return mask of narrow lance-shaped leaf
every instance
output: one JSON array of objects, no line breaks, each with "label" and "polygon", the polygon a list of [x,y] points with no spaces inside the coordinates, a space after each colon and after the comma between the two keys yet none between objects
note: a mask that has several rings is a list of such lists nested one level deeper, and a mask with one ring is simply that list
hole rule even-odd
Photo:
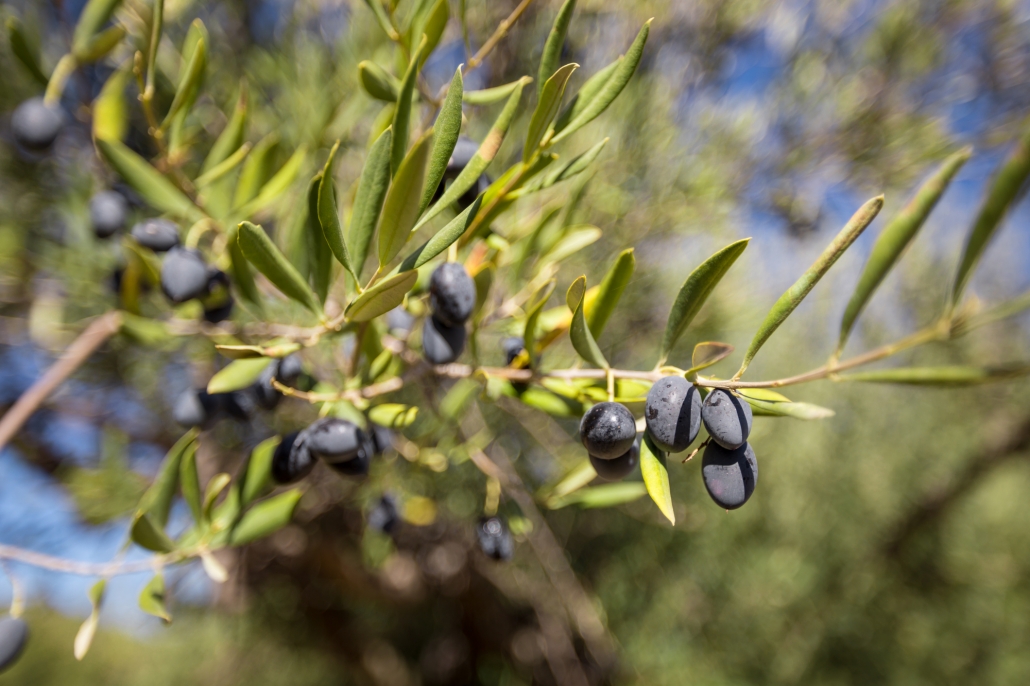
[{"label": "narrow lance-shaped leaf", "polygon": [[670,312],[666,327],[660,352],[658,366],[664,364],[680,336],[693,320],[713,290],[728,270],[747,247],[750,238],[745,238],[730,244],[711,256],[688,276],[680,290]]},{"label": "narrow lance-shaped leaf", "polygon": [[89,0],[79,16],[72,39],[72,52],[77,54],[86,52],[95,35],[99,32],[101,28],[111,17],[122,0]]},{"label": "narrow lance-shaped leaf", "polygon": [[181,191],[144,159],[117,140],[98,139],[95,144],[105,159],[117,173],[155,209],[194,222],[204,217],[200,209]]},{"label": "narrow lance-shaped leaf", "polygon": [[224,160],[243,143],[248,111],[248,93],[246,82],[241,82],[239,95],[232,115],[225,127],[216,139],[203,163],[201,171],[206,172]]},{"label": "narrow lance-shaped leaf", "polygon": [[556,287],[556,280],[552,278],[543,285],[531,298],[526,306],[527,316],[523,332],[523,342],[530,359],[531,366],[535,368],[538,362],[540,352],[537,337],[537,326],[544,307]]},{"label": "narrow lance-shaped leaf", "polygon": [[237,210],[240,214],[247,216],[270,205],[293,184],[304,164],[307,154],[306,148],[301,145],[262,188],[254,199]]},{"label": "narrow lance-shaped leaf", "polygon": [[393,136],[391,154],[391,174],[395,177],[399,172],[400,166],[406,155],[409,135],[409,131],[413,92],[417,77],[420,57],[425,46],[424,39],[412,56],[409,66],[402,80],[392,124]]},{"label": "narrow lance-shaped leaf", "polygon": [[841,327],[837,350],[838,354],[842,351],[855,322],[874,292],[922,226],[955,175],[972,154],[972,147],[965,147],[945,160],[936,171],[922,186],[905,208],[888,223],[876,241],[854,292],[846,308]]},{"label": "narrow lance-shaped leaf", "polygon": [[597,158],[608,142],[610,138],[605,138],[580,155],[535,180],[527,186],[527,191],[537,190],[550,187],[557,183],[570,179],[585,171]]},{"label": "narrow lance-shaped leaf", "polygon": [[621,252],[601,283],[597,296],[593,300],[586,313],[588,327],[595,338],[599,337],[620,299],[634,272],[635,266],[634,250],[630,248]]},{"label": "narrow lance-shaped leaf", "polygon": [[193,100],[203,78],[207,60],[207,44],[202,36],[197,42],[189,57],[189,60],[184,69],[171,105],[165,119],[165,125],[189,102]]},{"label": "narrow lance-shaped leaf", "polygon": [[692,355],[691,362],[691,368],[685,373],[687,376],[714,365],[731,354],[734,349],[731,345],[719,342],[702,342],[695,345]]},{"label": "narrow lance-shaped leaf", "polygon": [[202,519],[200,487],[199,478],[196,461],[196,444],[194,441],[184,453],[180,461],[180,488],[184,499],[189,507],[195,522],[200,523]]},{"label": "narrow lance-shaped leaf", "polygon": [[116,24],[100,32],[94,37],[85,50],[75,55],[78,64],[86,64],[98,61],[107,56],[120,43],[127,33],[125,26]]},{"label": "narrow lance-shaped leaf", "polygon": [[219,473],[212,477],[206,487],[202,507],[204,521],[210,521],[215,503],[218,497],[231,483],[231,476],[226,473]]},{"label": "narrow lance-shaped leaf", "polygon": [[557,70],[567,33],[576,4],[576,0],[566,0],[563,4],[556,16],[554,22],[546,40],[541,57],[538,75],[538,99],[543,99],[541,94],[545,83]]},{"label": "narrow lance-shaped leaf", "polygon": [[359,76],[359,81],[367,93],[374,98],[389,102],[397,102],[400,82],[383,68],[373,62],[365,60],[358,64]]},{"label": "narrow lance-shaped leaf", "polygon": [[515,114],[525,84],[528,80],[522,79],[509,97],[507,102],[473,157],[434,205],[422,217],[415,229],[417,229],[455,202],[477,182],[480,176],[492,162],[501,144]]},{"label": "narrow lance-shaped leaf", "polygon": [[419,268],[440,254],[461,237],[472,224],[482,202],[482,196],[478,196],[473,203],[410,255],[402,263],[399,270],[404,271]]},{"label": "narrow lance-shaped leaf", "polygon": [[241,488],[241,505],[245,507],[258,498],[262,496],[270,489],[273,484],[271,473],[271,464],[274,453],[281,439],[277,436],[264,441],[254,448],[249,458]]},{"label": "narrow lance-shaped leaf", "polygon": [[49,80],[42,70],[38,60],[37,52],[31,48],[29,42],[24,33],[20,22],[16,17],[11,16],[6,19],[5,24],[8,32],[9,44],[13,53],[27,70],[41,85],[46,86]]},{"label": "narrow lance-shaped leaf", "polygon": [[612,507],[632,502],[647,494],[646,485],[640,482],[628,481],[627,482],[606,484],[581,489],[563,498],[555,498],[547,502],[547,506],[551,509],[557,509],[574,504],[587,509]]},{"label": "narrow lance-shaped leaf", "polygon": [[967,284],[987,245],[1007,212],[1030,178],[1030,124],[1028,124],[1021,138],[994,178],[975,220],[961,259],[951,297],[951,308],[957,305]]},{"label": "narrow lance-shaped leaf", "polygon": [[568,80],[579,65],[573,63],[562,66],[543,84],[540,93],[540,98],[532,115],[523,151],[523,161],[529,160],[544,138],[551,123],[558,112]]},{"label": "narrow lance-shaped leaf", "polygon": [[413,288],[417,280],[418,271],[412,270],[399,273],[378,283],[366,290],[347,307],[346,316],[348,320],[357,322],[368,321],[389,311],[400,305],[404,298],[405,294]]},{"label": "narrow lance-shaped leaf", "polygon": [[990,308],[967,317],[959,318],[953,325],[953,335],[958,336],[985,325],[1011,317],[1030,308],[1030,290],[1016,297],[998,304]]},{"label": "narrow lance-shaped leaf", "polygon": [[271,534],[287,525],[290,521],[303,493],[300,489],[293,489],[258,503],[248,510],[234,528],[230,536],[230,543],[235,546],[243,545]]},{"label": "narrow lance-shaped leaf", "polygon": [[330,152],[329,156],[323,169],[319,184],[317,209],[319,222],[326,242],[331,249],[334,256],[357,280],[358,276],[354,273],[345,241],[336,201],[335,185],[332,176],[332,165],[341,141],[337,140]]},{"label": "narrow lance-shaped leaf", "polygon": [[333,253],[327,241],[318,215],[319,211],[319,193],[324,172],[320,172],[310,181],[307,193],[307,216],[305,221],[310,273],[314,290],[324,304],[327,296],[332,274],[332,261]]},{"label": "narrow lance-shaped leaf", "polygon": [[487,105],[496,103],[506,99],[522,81],[520,80],[506,84],[486,89],[470,91],[464,91],[463,96],[463,100],[465,104],[474,105]]},{"label": "narrow lance-shaped leaf", "polygon": [[840,380],[849,381],[889,383],[915,385],[932,385],[955,386],[983,384],[1024,376],[1030,373],[1030,365],[1014,365],[1001,367],[948,366],[930,367],[911,367],[866,371],[840,375]]},{"label": "narrow lance-shaped leaf", "polygon": [[321,309],[317,297],[294,267],[279,250],[261,227],[245,221],[239,224],[238,243],[245,257],[275,285],[284,294],[306,306],[318,315]]},{"label": "narrow lance-shaped leaf", "polygon": [[379,25],[391,40],[396,40],[400,37],[392,25],[389,17],[386,13],[381,0],[365,0],[365,2],[373,12]]},{"label": "narrow lance-shaped leaf", "polygon": [[417,143],[403,160],[387,193],[383,207],[378,242],[380,268],[384,268],[399,252],[410,236],[419,214],[419,205],[429,153],[433,136],[431,131]]},{"label": "narrow lance-shaped leaf", "polygon": [[439,44],[449,18],[449,0],[436,0],[422,26],[416,29],[412,38],[423,33],[426,35],[426,45],[421,54],[419,68],[423,65]]},{"label": "narrow lance-shaped leaf", "polygon": [[233,207],[239,207],[256,197],[262,186],[268,179],[272,172],[273,154],[278,146],[279,136],[276,132],[272,132],[261,139],[253,148],[244,163],[237,181],[233,197]]},{"label": "narrow lance-shaped leaf", "polygon": [[583,309],[586,281],[585,276],[581,276],[572,283],[567,294],[567,305],[573,312],[570,328],[570,339],[577,353],[587,362],[599,368],[608,368],[608,363],[587,326]]},{"label": "narrow lance-shaped leaf", "polygon": [[241,249],[238,242],[238,226],[231,226],[227,233],[227,243],[233,279],[233,283],[244,299],[259,309],[263,308],[261,295],[257,288],[252,270]]},{"label": "narrow lance-shaped leaf", "polygon": [[565,128],[584,111],[614,74],[625,59],[623,55],[603,68],[590,77],[570,100],[558,117],[555,124],[555,130],[559,132]]},{"label": "narrow lance-shaped leaf", "polygon": [[738,394],[744,398],[751,407],[754,414],[760,416],[782,416],[805,420],[814,420],[828,418],[834,416],[835,412],[831,409],[808,403],[798,402],[793,402],[781,394],[770,389],[758,388],[756,389],[738,389]]},{"label": "narrow lance-shaped leaf", "polygon": [[746,369],[760,348],[794,310],[822,277],[873,220],[883,206],[883,195],[869,200],[860,207],[834,239],[805,273],[776,301],[755,335],[745,354],[741,367],[734,378],[738,378]]},{"label": "narrow lance-shaped leaf", "polygon": [[367,257],[372,239],[390,183],[390,154],[392,143],[392,128],[387,128],[376,140],[370,148],[358,185],[352,213],[348,236],[349,247],[355,272],[361,274]]},{"label": "narrow lance-shaped leaf", "polygon": [[124,94],[127,85],[132,74],[130,68],[128,64],[111,73],[94,102],[92,107],[93,123],[93,135],[95,139],[122,141],[128,129],[128,117]]},{"label": "narrow lance-shaped leaf", "polygon": [[448,163],[458,139],[461,126],[462,115],[463,78],[460,65],[453,77],[433,128],[434,134],[434,141],[419,208],[419,215],[428,207],[439,185],[443,179]]},{"label": "narrow lance-shaped leaf", "polygon": [[246,358],[234,360],[212,376],[207,385],[207,392],[211,394],[225,393],[246,388],[256,381],[272,361],[272,358],[262,357]]},{"label": "narrow lance-shaped leaf", "polygon": [[201,175],[195,179],[195,184],[199,187],[208,186],[221,179],[236,169],[246,158],[250,152],[252,146],[248,143],[244,143],[240,148],[220,163]]},{"label": "narrow lance-shaped leaf", "polygon": [[171,617],[166,606],[166,598],[165,583],[163,573],[158,572],[146,585],[141,591],[138,602],[140,608],[143,612],[162,619],[167,623],[171,623]]},{"label": "narrow lance-shaped leaf", "polygon": [[640,447],[640,466],[644,484],[649,494],[662,513],[671,522],[675,526],[675,516],[672,504],[671,491],[665,453],[656,448],[649,437],[645,432]]},{"label": "narrow lance-shaped leaf", "polygon": [[155,480],[141,498],[137,512],[151,516],[158,526],[163,526],[167,523],[172,501],[177,487],[182,457],[195,441],[198,433],[194,428],[182,436],[168,452],[165,457]]},{"label": "narrow lance-shaped leaf", "polygon": [[174,548],[174,544],[161,527],[154,522],[150,515],[140,513],[136,515],[130,533],[131,540],[145,549],[161,553],[171,552]]},{"label": "narrow lance-shaped leaf", "polygon": [[629,82],[639,64],[648,35],[650,24],[652,20],[648,20],[643,26],[621,62],[617,66],[609,78],[590,101],[585,103],[581,111],[564,126],[552,139],[552,143],[557,143],[570,135],[590,122],[606,110],[609,105],[615,100]]},{"label": "narrow lance-shaped leaf", "polygon": [[73,653],[76,660],[81,661],[87,654],[94,638],[99,619],[99,613],[107,583],[107,579],[101,579],[93,584],[88,594],[91,605],[91,610],[90,614],[80,627],[76,635],[73,645]]}]

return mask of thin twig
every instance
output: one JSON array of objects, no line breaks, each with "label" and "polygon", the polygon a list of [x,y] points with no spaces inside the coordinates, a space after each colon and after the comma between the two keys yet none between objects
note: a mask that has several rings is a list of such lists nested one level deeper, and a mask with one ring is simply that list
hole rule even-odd
[{"label": "thin twig", "polygon": [[126,561],[120,560],[99,563],[71,560],[8,545],[0,544],[0,559],[18,562],[53,571],[86,576],[108,577],[142,572],[152,570],[170,561],[178,559],[179,555],[155,555],[143,560]]},{"label": "thin twig", "polygon": [[479,66],[485,58],[494,48],[526,10],[533,0],[522,0],[509,16],[500,23],[494,32],[469,61],[468,65],[464,73],[467,74]]},{"label": "thin twig", "polygon": [[44,400],[80,366],[87,360],[98,347],[119,330],[121,319],[121,311],[110,311],[94,320],[72,343],[64,353],[28,390],[23,393],[9,410],[0,419],[0,449],[1,451]]}]

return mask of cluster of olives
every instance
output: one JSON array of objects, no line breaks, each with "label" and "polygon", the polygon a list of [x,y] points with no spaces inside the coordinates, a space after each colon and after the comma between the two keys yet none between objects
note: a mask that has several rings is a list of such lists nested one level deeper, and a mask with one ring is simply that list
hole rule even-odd
[{"label": "cluster of olives", "polygon": [[433,313],[424,321],[422,339],[423,352],[427,361],[435,365],[451,363],[458,359],[464,349],[467,335],[465,325],[472,313],[476,302],[476,292],[475,283],[461,264],[453,262],[446,262],[433,271],[430,281],[430,306]]},{"label": "cluster of olives", "polygon": [[272,384],[273,379],[295,388],[305,375],[300,357],[294,353],[285,358],[273,360],[262,372],[257,381],[247,388],[225,393],[209,394],[203,389],[188,390],[179,396],[173,409],[173,416],[176,422],[186,427],[208,428],[223,416],[242,421],[248,420],[258,408],[272,411],[278,404],[283,395]]},{"label": "cluster of olives", "polygon": [[7,616],[0,619],[0,673],[4,672],[16,663],[23,651],[28,639],[29,631],[27,623],[21,618]]},{"label": "cluster of olives", "polygon": [[[702,476],[707,492],[716,503],[727,510],[739,508],[751,497],[757,481],[757,464],[753,450],[747,442],[752,426],[752,412],[748,403],[724,389],[713,389],[702,402],[698,388],[681,376],[667,376],[655,383],[647,395],[644,413],[648,438],[656,449],[670,453],[683,452],[695,441],[703,423],[710,437],[702,459]],[[602,402],[592,407],[581,419],[580,435],[595,470],[602,479],[619,480],[632,472],[639,462],[639,444],[634,417],[624,405],[614,402]]]},{"label": "cluster of olives", "polygon": [[327,417],[316,421],[300,431],[285,435],[274,452],[271,468],[273,479],[280,484],[288,484],[305,477],[314,468],[316,459],[320,459],[339,474],[351,477],[361,477],[368,473],[372,457],[386,450],[392,444],[392,437],[387,429],[371,423],[367,431],[350,421],[341,418]]}]

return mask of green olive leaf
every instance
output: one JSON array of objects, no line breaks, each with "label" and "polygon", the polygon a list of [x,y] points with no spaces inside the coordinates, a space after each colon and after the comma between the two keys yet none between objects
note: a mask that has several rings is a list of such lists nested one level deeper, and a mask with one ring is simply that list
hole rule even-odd
[{"label": "green olive leaf", "polygon": [[570,328],[570,338],[577,353],[587,362],[597,367],[606,369],[610,366],[599,348],[586,323],[585,316],[583,311],[585,288],[585,276],[581,276],[572,283],[567,294],[567,303],[573,312]]},{"label": "green olive leaf", "polygon": [[141,610],[146,613],[164,620],[167,624],[171,622],[171,617],[166,606],[166,596],[164,576],[159,571],[145,586],[142,590],[139,597],[138,603]]},{"label": "green olive leaf", "polygon": [[559,122],[556,126],[556,133],[551,142],[558,143],[599,116],[618,97],[633,75],[640,61],[648,37],[651,20],[647,20],[624,57],[592,98],[585,102],[577,114],[566,122]]},{"label": "green olive leaf", "polygon": [[359,76],[359,81],[366,92],[372,97],[379,100],[396,103],[401,85],[398,79],[381,67],[373,62],[365,60],[358,64]]},{"label": "green olive leaf", "polygon": [[245,512],[241,519],[233,528],[229,537],[230,544],[234,546],[240,546],[267,536],[286,526],[292,520],[293,514],[303,494],[299,488],[295,488],[259,502]]},{"label": "green olive leaf", "polygon": [[463,92],[463,102],[470,105],[487,105],[502,101],[509,97],[511,93],[524,81],[520,80],[492,88]]},{"label": "green olive leaf", "polygon": [[537,337],[537,326],[544,307],[556,287],[556,280],[552,278],[537,290],[526,304],[525,309],[527,315],[523,335],[524,345],[529,355],[531,366],[535,368],[539,362],[540,346]]},{"label": "green olive leaf", "polygon": [[572,178],[584,172],[596,159],[609,141],[607,137],[583,153],[575,157],[568,162],[555,168],[546,174],[538,177],[532,183],[524,185],[524,193],[532,192],[550,187],[558,183]]},{"label": "green olive leaf", "polygon": [[560,262],[592,244],[601,238],[602,232],[600,228],[586,224],[566,226],[561,237],[544,255],[539,258],[539,263],[542,267],[550,263]]},{"label": "green olive leaf", "polygon": [[421,246],[405,258],[399,269],[401,272],[419,268],[447,249],[464,234],[472,223],[482,203],[482,196],[478,196],[472,204],[448,223]]},{"label": "green olive leaf", "polygon": [[250,454],[240,489],[241,493],[240,500],[241,506],[245,507],[258,498],[263,496],[272,488],[274,484],[271,474],[271,464],[274,453],[280,442],[281,438],[277,436],[265,440],[256,446]]},{"label": "green olive leaf", "polygon": [[549,500],[546,504],[551,509],[557,509],[574,504],[586,509],[615,507],[637,500],[648,493],[646,485],[642,482],[628,481],[582,488],[566,496]]},{"label": "green olive leaf", "polygon": [[555,124],[555,130],[560,132],[574,119],[578,117],[594,99],[604,86],[612,77],[621,64],[626,60],[621,56],[614,61],[597,72],[588,79],[559,115]]},{"label": "green olive leaf", "polygon": [[985,310],[967,317],[958,318],[953,325],[953,335],[957,336],[962,335],[982,326],[1011,317],[1024,311],[1030,307],[1030,290],[1016,297],[998,304]]},{"label": "green olive leaf", "polygon": [[[200,36],[188,55],[184,45],[183,56],[187,60],[180,76],[179,82],[171,105],[165,117],[164,126],[186,106],[194,101],[203,79],[207,63],[207,41],[205,36]],[[200,22],[199,18],[194,23]]]},{"label": "green olive leaf", "polygon": [[265,136],[254,146],[243,165],[234,191],[232,207],[239,207],[256,197],[264,183],[266,183],[272,173],[272,165],[274,158],[274,153],[278,147],[279,137],[278,133],[272,132]]},{"label": "green olive leaf", "polygon": [[194,520],[198,523],[202,522],[202,515],[199,477],[196,462],[196,441],[183,453],[180,463],[180,471],[179,478],[181,491],[184,499],[189,507]]},{"label": "green olive leaf", "polygon": [[32,48],[22,28],[21,22],[15,16],[9,16],[5,22],[8,34],[9,44],[13,53],[26,69],[42,86],[46,86],[49,80],[42,70],[38,58],[38,51]]},{"label": "green olive leaf", "polygon": [[538,100],[543,100],[542,92],[546,81],[556,72],[571,20],[577,0],[566,0],[563,4],[556,16],[545,43],[541,57],[538,75]]},{"label": "green olive leaf", "polygon": [[283,339],[278,339],[265,345],[215,345],[216,349],[225,356],[232,359],[244,359],[260,357],[282,358],[300,350],[301,344]]},{"label": "green olive leaf", "polygon": [[407,70],[402,80],[392,123],[393,136],[390,160],[391,175],[396,177],[406,156],[409,134],[410,119],[413,93],[418,73],[420,57],[426,45],[424,37],[412,56]]},{"label": "green olive leaf", "polygon": [[248,90],[245,82],[241,82],[238,98],[231,117],[213,144],[201,168],[202,173],[211,169],[221,162],[241,146],[244,140],[248,111]]},{"label": "green olive leaf", "polygon": [[167,522],[173,498],[177,488],[182,456],[194,445],[197,437],[197,429],[191,429],[179,439],[168,452],[163,460],[157,476],[154,481],[141,498],[137,510],[137,515],[145,514],[151,517],[157,525],[163,527]]},{"label": "green olive leaf", "polygon": [[238,243],[238,226],[230,226],[227,232],[227,244],[233,283],[240,294],[260,311],[262,307],[262,300],[261,295],[257,288],[251,266],[245,257]]},{"label": "green olive leaf", "polygon": [[[321,302],[325,302],[332,279],[332,260],[334,252],[327,241],[325,230],[319,218],[320,209],[319,204],[323,176],[323,172],[319,172],[309,183],[307,195],[307,215],[305,220],[306,242],[308,253],[309,274],[312,282],[312,286]],[[333,194],[332,184],[330,184],[329,195]],[[335,201],[331,204],[335,207]]]},{"label": "green olive leaf", "polygon": [[791,401],[783,395],[769,389],[760,388],[752,389],[737,389],[736,393],[745,399],[751,407],[754,414],[758,416],[783,416],[806,420],[814,420],[827,418],[835,416],[835,412],[831,409],[808,403]]},{"label": "green olive leaf", "polygon": [[397,255],[409,238],[418,218],[420,200],[433,134],[431,130],[413,147],[400,165],[385,198],[379,230],[379,263],[381,269],[386,267]]},{"label": "green olive leaf", "polygon": [[91,605],[91,612],[78,631],[73,644],[73,653],[75,658],[80,661],[85,657],[92,643],[98,625],[100,608],[105,594],[107,579],[100,579],[91,586],[88,595]]},{"label": "green olive leaf", "polygon": [[635,261],[634,250],[630,248],[621,252],[605,276],[596,295],[586,309],[587,324],[592,334],[595,338],[599,337],[619,301],[635,270]]},{"label": "green olive leaf", "polygon": [[912,367],[865,371],[839,375],[839,380],[846,381],[888,383],[915,385],[934,385],[955,386],[974,385],[995,382],[1024,376],[1030,373],[1030,365],[1020,364],[1008,366],[988,367],[958,366]]},{"label": "green olive leaf", "polygon": [[343,228],[339,215],[336,199],[336,193],[332,175],[332,166],[341,141],[337,140],[331,150],[322,172],[317,195],[317,216],[325,241],[331,249],[334,256],[357,281],[358,277],[352,267],[348,250],[344,238]]},{"label": "green olive leaf", "polygon": [[416,230],[455,202],[474,185],[493,160],[514,117],[524,86],[529,81],[524,78],[518,82],[501,112],[493,124],[489,132],[480,145],[475,155],[446,190],[438,201],[424,214],[416,226]]},{"label": "green olive leaf", "polygon": [[261,374],[272,362],[272,358],[265,357],[235,359],[211,377],[207,386],[207,392],[211,394],[220,393],[225,393],[245,388],[257,381]]},{"label": "green olive leaf", "polygon": [[120,4],[122,0],[89,0],[82,10],[74,30],[72,41],[72,52],[77,55],[87,53],[91,42],[104,25],[111,17]]},{"label": "green olive leaf", "polygon": [[273,176],[264,184],[255,198],[236,210],[241,216],[250,216],[254,213],[271,205],[294,183],[307,157],[307,149],[301,145]]},{"label": "green olive leaf", "polygon": [[972,148],[967,146],[947,158],[921,187],[906,207],[887,224],[875,242],[855,290],[846,308],[842,322],[837,350],[838,354],[842,351],[855,322],[874,292],[918,232],[957,172],[971,156]]},{"label": "green olive leaf", "polygon": [[746,369],[760,348],[802,301],[823,276],[872,221],[876,217],[883,205],[883,196],[881,195],[867,201],[859,208],[819,257],[799,279],[776,301],[757,331],[746,352],[741,367],[734,378],[738,378]]},{"label": "green olive leaf", "polygon": [[144,513],[139,513],[134,519],[131,529],[130,536],[132,541],[145,549],[161,553],[167,553],[174,550],[174,544],[164,531],[158,525],[154,523],[150,516]]},{"label": "green olive leaf", "polygon": [[382,29],[391,40],[398,40],[400,37],[397,32],[393,27],[391,21],[382,4],[381,0],[365,0],[365,2],[373,12],[376,19]]},{"label": "green olive leaf", "polygon": [[250,143],[244,143],[240,148],[220,163],[201,175],[195,180],[195,184],[199,187],[208,186],[224,177],[238,167],[250,153],[251,147]]},{"label": "green olive leaf", "polygon": [[399,273],[372,286],[351,302],[346,311],[347,320],[357,322],[368,321],[389,311],[401,304],[405,296],[414,286],[418,277],[418,273],[415,269]]},{"label": "green olive leaf", "polygon": [[83,51],[74,54],[76,61],[80,64],[86,64],[98,61],[102,59],[112,52],[127,34],[126,27],[116,24],[96,34]]},{"label": "green olive leaf", "polygon": [[132,75],[131,68],[128,63],[109,76],[92,106],[93,124],[93,135],[95,139],[99,139],[119,141],[123,140],[128,130],[128,116],[124,93]]},{"label": "green olive leaf", "polygon": [[523,404],[553,416],[562,417],[579,417],[583,411],[583,405],[575,400],[558,395],[546,389],[535,386],[532,386],[519,393],[519,399]]},{"label": "green olive leaf", "polygon": [[733,346],[725,343],[717,342],[702,342],[695,345],[692,355],[691,368],[685,371],[684,375],[689,377],[690,375],[714,365],[731,354],[735,350]]},{"label": "green olive leaf", "polygon": [[540,96],[536,107],[532,115],[523,151],[523,160],[528,162],[544,139],[547,132],[560,107],[562,99],[568,80],[579,65],[572,63],[561,67],[545,82],[540,90]]},{"label": "green olive leaf", "polygon": [[384,403],[371,408],[368,413],[369,420],[376,424],[391,428],[403,428],[411,425],[418,416],[418,407],[395,403]]},{"label": "green olive leaf", "polygon": [[672,503],[671,492],[665,453],[656,448],[649,437],[645,432],[640,447],[640,466],[644,484],[648,493],[664,516],[669,520],[671,524],[675,525],[675,516]]},{"label": "green olive leaf", "polygon": [[746,248],[750,238],[745,238],[730,244],[713,255],[700,265],[688,276],[680,290],[670,312],[659,356],[658,366],[663,365],[680,337],[693,320],[715,287]]},{"label": "green olive leaf", "polygon": [[231,476],[226,473],[219,473],[211,478],[206,487],[202,507],[203,521],[210,521],[214,504],[218,497],[231,483]]},{"label": "green olive leaf", "polygon": [[371,147],[359,180],[350,223],[348,238],[350,251],[355,271],[360,274],[364,266],[375,230],[390,183],[390,154],[392,143],[392,128],[387,128],[375,141]]},{"label": "green olive leaf", "polygon": [[419,206],[419,215],[427,208],[444,176],[448,163],[458,139],[462,120],[462,107],[463,79],[460,66],[453,77],[433,128],[434,140],[428,168]]},{"label": "green olive leaf", "polygon": [[117,140],[97,139],[96,146],[105,159],[117,173],[155,209],[195,223],[204,216],[203,212],[181,191],[144,159]]},{"label": "green olive leaf", "polygon": [[1030,177],[1030,125],[1028,125],[1017,145],[998,171],[990,187],[974,222],[961,259],[951,297],[951,308],[957,305],[970,278],[983,253],[1002,220]]},{"label": "green olive leaf", "polygon": [[261,227],[245,221],[238,225],[238,244],[245,257],[284,294],[306,306],[318,315],[321,310],[318,298],[295,268],[279,250]]}]

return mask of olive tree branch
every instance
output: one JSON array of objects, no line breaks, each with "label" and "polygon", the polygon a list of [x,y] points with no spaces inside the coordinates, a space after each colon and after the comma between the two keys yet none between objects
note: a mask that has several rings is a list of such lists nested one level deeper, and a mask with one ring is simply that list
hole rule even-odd
[{"label": "olive tree branch", "polygon": [[533,0],[522,0],[516,8],[498,26],[494,32],[469,61],[464,73],[467,74],[479,66],[487,56],[504,37],[510,29],[526,10]]},{"label": "olive tree branch", "polygon": [[122,316],[120,311],[114,310],[106,313],[93,320],[72,343],[63,354],[29,389],[25,391],[0,419],[0,449],[1,451],[44,400],[90,357],[95,350],[120,329]]},{"label": "olive tree branch", "polygon": [[140,560],[127,561],[121,560],[96,563],[66,559],[5,544],[0,544],[0,560],[19,562],[43,569],[76,575],[109,577],[137,573],[156,569],[166,564],[182,561],[193,556],[182,552],[156,555]]}]

